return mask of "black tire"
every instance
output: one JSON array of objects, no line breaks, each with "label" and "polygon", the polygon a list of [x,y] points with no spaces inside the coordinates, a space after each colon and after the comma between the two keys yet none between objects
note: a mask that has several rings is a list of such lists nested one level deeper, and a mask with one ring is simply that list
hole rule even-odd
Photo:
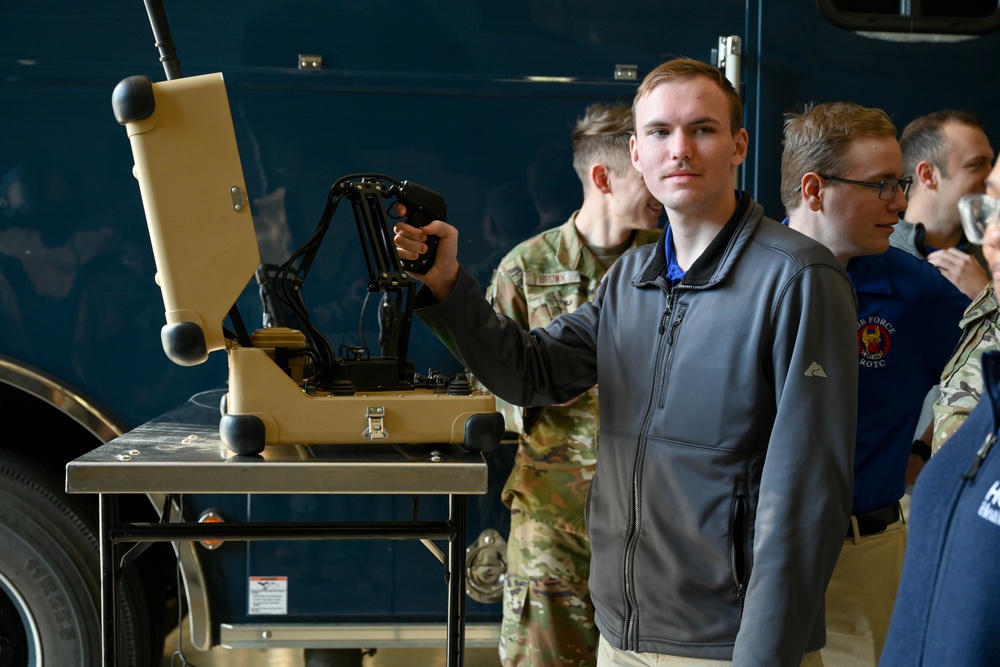
[{"label": "black tire", "polygon": [[[101,664],[99,549],[95,518],[85,505],[62,491],[64,481],[38,464],[0,450],[0,580],[0,667],[23,667],[36,664],[89,666]],[[120,628],[122,664],[153,667],[150,656],[155,653],[162,657],[162,646],[151,647],[153,633],[144,607],[145,599],[137,577],[128,572],[121,585],[122,619]]]}]

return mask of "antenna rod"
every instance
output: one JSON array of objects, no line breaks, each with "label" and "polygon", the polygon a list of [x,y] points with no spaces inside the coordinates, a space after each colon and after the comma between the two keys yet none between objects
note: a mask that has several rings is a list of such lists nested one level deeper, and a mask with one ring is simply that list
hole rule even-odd
[{"label": "antenna rod", "polygon": [[155,45],[159,51],[161,62],[168,80],[181,78],[180,62],[176,54],[176,48],[172,40],[162,0],[144,0],[145,5],[152,29],[155,41]]}]

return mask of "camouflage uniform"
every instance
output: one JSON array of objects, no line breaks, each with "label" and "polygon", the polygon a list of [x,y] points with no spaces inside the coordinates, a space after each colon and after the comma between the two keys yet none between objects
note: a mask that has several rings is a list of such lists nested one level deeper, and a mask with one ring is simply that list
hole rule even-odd
[{"label": "camouflage uniform", "polygon": [[983,388],[981,357],[985,351],[998,349],[1000,337],[1000,305],[994,288],[991,282],[965,312],[960,324],[963,331],[962,338],[943,372],[940,387],[941,395],[933,406],[934,418],[932,442],[932,454],[937,452],[947,439],[955,432],[979,401]]},{"label": "camouflage uniform", "polygon": [[[587,495],[596,464],[598,391],[595,387],[566,405],[524,409],[498,401],[498,409],[504,413],[508,429],[521,434],[512,472],[502,492],[502,500],[511,510],[511,530],[508,542],[508,571],[505,582],[500,652],[502,664],[537,667],[549,665],[587,666],[596,664],[597,632],[588,584],[590,553],[584,516]],[[586,246],[575,229],[575,213],[567,223],[521,242],[501,261],[486,293],[495,310],[510,317],[526,330],[545,326],[561,313],[570,312],[593,299],[606,270]],[[636,231],[631,247],[653,243],[661,231]]]}]

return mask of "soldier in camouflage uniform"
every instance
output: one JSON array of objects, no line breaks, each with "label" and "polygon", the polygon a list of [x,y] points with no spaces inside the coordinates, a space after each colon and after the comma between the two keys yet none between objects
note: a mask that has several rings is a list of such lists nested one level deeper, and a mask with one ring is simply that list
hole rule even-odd
[{"label": "soldier in camouflage uniform", "polygon": [[937,452],[947,439],[955,432],[979,401],[983,388],[981,357],[986,350],[997,350],[1000,337],[1000,307],[994,287],[990,283],[966,311],[960,324],[963,330],[962,337],[955,352],[943,372],[940,387],[941,394],[933,406],[934,418],[932,441],[932,454]]},{"label": "soldier in camouflage uniform", "polygon": [[[499,653],[504,666],[595,666],[598,637],[588,585],[590,553],[584,511],[596,460],[598,421],[597,386],[567,404],[527,410],[498,401],[498,409],[504,413],[508,429],[520,433],[514,466],[501,497],[512,512]],[[527,329],[545,326],[561,313],[570,312],[594,298],[598,284],[612,263],[628,249],[656,241],[662,205],[647,191],[640,173],[631,166],[628,143],[634,127],[629,106],[596,104],[588,108],[574,130],[574,166],[583,183],[584,202],[566,223],[520,243],[501,261],[486,293],[494,308]]]},{"label": "soldier in camouflage uniform", "polygon": [[[941,395],[933,406],[934,416],[932,442],[932,454],[937,452],[947,439],[955,432],[979,401],[983,388],[981,358],[984,351],[1000,349],[1000,303],[997,296],[994,279],[967,309],[961,322],[963,334],[954,354],[943,372],[940,387]],[[1000,261],[1000,231],[993,225],[987,230],[982,242],[982,254],[993,272]],[[986,194],[1000,199],[1000,160],[997,161],[986,180]]]}]

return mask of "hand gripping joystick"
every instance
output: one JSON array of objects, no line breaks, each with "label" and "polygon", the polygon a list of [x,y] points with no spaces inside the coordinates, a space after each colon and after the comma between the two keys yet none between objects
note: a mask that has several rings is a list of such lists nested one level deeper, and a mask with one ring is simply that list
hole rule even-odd
[{"label": "hand gripping joystick", "polygon": [[[447,206],[442,196],[438,193],[409,181],[403,181],[400,186],[391,188],[387,195],[395,195],[397,200],[406,207],[408,223],[415,227],[422,228],[434,220],[447,221]],[[425,274],[435,262],[438,236],[428,235],[426,242],[429,250],[415,260],[400,260],[402,268],[409,272],[420,274]]]}]

